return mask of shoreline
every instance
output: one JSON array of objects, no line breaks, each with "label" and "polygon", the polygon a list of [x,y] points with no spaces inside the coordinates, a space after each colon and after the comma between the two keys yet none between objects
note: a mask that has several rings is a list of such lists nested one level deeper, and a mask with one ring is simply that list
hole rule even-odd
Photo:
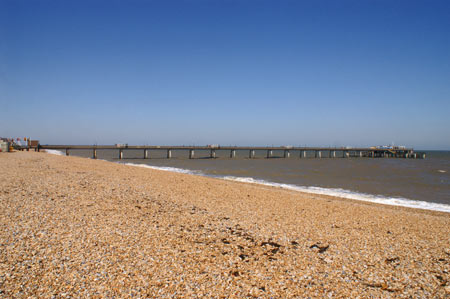
[{"label": "shoreline", "polygon": [[[232,181],[273,187],[300,192],[306,194],[312,194],[328,196],[349,200],[353,200],[391,206],[396,206],[416,209],[427,210],[450,213],[450,205],[435,202],[414,200],[403,197],[395,197],[376,194],[372,194],[339,188],[308,186],[303,186],[285,183],[273,182],[261,179],[257,179],[250,177],[241,177],[226,175],[219,176],[217,175],[209,175],[202,172],[188,169],[164,166],[157,166],[146,164],[142,164],[127,162],[117,162],[101,159],[100,160],[137,167],[194,175]],[[50,154],[59,155],[64,155],[63,152],[56,150],[44,150]]]},{"label": "shoreline", "polygon": [[[260,179],[255,179],[251,177],[245,177],[208,175],[203,173],[197,173],[188,169],[169,167],[161,167],[144,164],[139,164],[123,162],[111,162],[135,167],[139,167],[157,170],[200,176],[249,184],[253,184],[278,188],[299,192],[305,194],[320,195],[347,200],[351,200],[377,204],[423,210],[450,213],[450,205],[443,204],[432,202],[413,200],[402,197],[391,197],[354,191],[345,189],[324,187],[306,186],[302,186],[291,184],[273,182]],[[112,161],[104,160],[110,162]]]},{"label": "shoreline", "polygon": [[450,295],[450,241],[448,235],[449,213],[384,205],[305,193],[273,187],[141,168],[105,161],[28,152],[0,154],[0,164],[5,171],[0,174],[0,202],[4,208],[0,212],[0,274],[0,291],[7,296],[54,295],[120,297],[133,295],[143,297],[194,296],[233,297],[253,296],[266,297],[327,296],[354,297],[359,295],[379,297],[402,296],[425,297],[442,297]]}]

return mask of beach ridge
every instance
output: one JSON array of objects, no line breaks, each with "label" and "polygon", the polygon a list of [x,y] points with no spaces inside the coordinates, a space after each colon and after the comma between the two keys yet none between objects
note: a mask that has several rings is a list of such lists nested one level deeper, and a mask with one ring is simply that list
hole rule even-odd
[{"label": "beach ridge", "polygon": [[0,292],[9,297],[66,295],[86,297],[90,296],[191,297],[199,296],[228,297],[256,296],[263,297],[327,296],[354,297],[359,295],[382,297],[406,296],[423,297],[442,297],[450,295],[450,242],[448,232],[450,218],[448,213],[389,206],[303,193],[278,188],[129,166],[105,161],[30,152],[0,154],[0,164],[4,170],[0,175],[1,231]]}]

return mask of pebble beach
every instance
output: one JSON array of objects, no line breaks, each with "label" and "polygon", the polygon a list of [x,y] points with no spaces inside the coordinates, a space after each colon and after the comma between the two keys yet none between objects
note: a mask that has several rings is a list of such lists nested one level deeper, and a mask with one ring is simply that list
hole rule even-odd
[{"label": "pebble beach", "polygon": [[383,205],[304,193],[272,187],[144,168],[85,158],[59,156],[41,152],[0,153],[0,298],[187,298],[240,298],[244,297],[279,298],[329,297],[334,298],[450,298],[450,213]]}]

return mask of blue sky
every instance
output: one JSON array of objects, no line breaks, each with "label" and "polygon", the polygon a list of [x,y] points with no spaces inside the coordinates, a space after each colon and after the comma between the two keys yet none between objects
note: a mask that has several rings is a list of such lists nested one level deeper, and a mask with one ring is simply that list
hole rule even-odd
[{"label": "blue sky", "polygon": [[450,1],[346,1],[266,1],[262,0],[120,1],[12,1],[0,0],[0,137],[34,137],[45,144],[69,143],[74,144],[217,144],[258,145],[363,146],[394,143],[424,149],[450,149]]}]

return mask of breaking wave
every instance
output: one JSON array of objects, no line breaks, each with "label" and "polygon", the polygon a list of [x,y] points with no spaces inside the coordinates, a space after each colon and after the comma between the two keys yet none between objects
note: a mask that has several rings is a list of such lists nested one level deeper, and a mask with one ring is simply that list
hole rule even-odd
[{"label": "breaking wave", "polygon": [[44,151],[50,154],[57,155],[64,155],[64,153],[58,150],[45,149]]},{"label": "breaking wave", "polygon": [[119,164],[121,164],[138,167],[153,169],[165,171],[174,172],[178,173],[189,174],[200,175],[205,176],[202,172],[198,171],[195,171],[184,169],[172,167],[163,167],[153,166],[144,164],[124,163],[120,163],[119,161]]},{"label": "breaking wave", "polygon": [[365,193],[357,192],[339,188],[329,188],[309,186],[301,186],[289,184],[278,183],[246,177],[241,177],[225,176],[224,179],[234,181],[257,184],[281,188],[290,190],[299,191],[305,193],[325,195],[355,200],[370,202],[381,204],[414,208],[446,212],[450,212],[450,205],[414,200],[398,197],[390,197],[379,195],[374,195]]}]

